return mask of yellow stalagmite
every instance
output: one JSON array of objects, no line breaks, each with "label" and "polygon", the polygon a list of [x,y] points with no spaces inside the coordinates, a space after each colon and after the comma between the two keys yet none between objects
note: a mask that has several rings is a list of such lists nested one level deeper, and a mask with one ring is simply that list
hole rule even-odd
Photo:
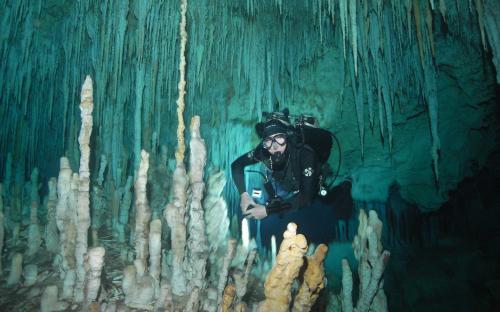
[{"label": "yellow stalagmite", "polygon": [[224,290],[222,302],[221,311],[224,312],[230,312],[231,310],[231,306],[236,295],[236,286],[233,284],[228,284],[225,288]]},{"label": "yellow stalagmite", "polygon": [[317,299],[321,290],[325,287],[324,280],[324,269],[323,265],[328,249],[327,245],[321,244],[316,248],[314,255],[307,257],[307,267],[304,273],[304,280],[294,300],[293,312],[305,312],[310,311]]},{"label": "yellow stalagmite", "polygon": [[258,311],[263,312],[284,312],[289,311],[289,307],[291,299],[291,287],[293,282],[298,275],[300,269],[303,263],[303,258],[307,250],[307,241],[303,234],[296,234],[297,225],[294,223],[289,223],[287,229],[284,233],[284,239],[281,245],[276,259],[276,263],[268,275],[264,286],[266,299],[259,306]]}]

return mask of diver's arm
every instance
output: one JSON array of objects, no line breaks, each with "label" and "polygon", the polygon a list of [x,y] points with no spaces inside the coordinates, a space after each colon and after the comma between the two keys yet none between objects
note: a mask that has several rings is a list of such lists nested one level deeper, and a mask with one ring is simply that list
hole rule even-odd
[{"label": "diver's arm", "polygon": [[258,163],[259,161],[255,156],[255,150],[253,150],[236,159],[231,165],[231,169],[232,177],[233,181],[237,188],[240,195],[246,192],[245,180],[244,173],[244,169],[246,166]]}]

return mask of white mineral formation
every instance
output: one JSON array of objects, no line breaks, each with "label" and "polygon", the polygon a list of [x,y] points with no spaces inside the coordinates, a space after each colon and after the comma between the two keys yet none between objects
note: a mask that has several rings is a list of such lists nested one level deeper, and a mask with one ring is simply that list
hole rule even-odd
[{"label": "white mineral formation", "polygon": [[190,180],[189,223],[188,222],[189,239],[187,243],[187,252],[186,275],[189,281],[189,292],[196,287],[201,291],[205,288],[206,272],[206,265],[208,257],[208,247],[205,230],[205,225],[204,212],[202,204],[204,189],[203,175],[206,162],[206,149],[204,141],[200,135],[200,120],[199,116],[192,117],[190,128],[191,133],[189,162],[190,164],[189,176]]},{"label": "white mineral formation", "polygon": [[134,185],[136,198],[135,203],[136,212],[135,227],[135,239],[136,261],[139,259],[147,272],[147,260],[149,256],[149,248],[148,244],[149,232],[149,225],[151,218],[151,213],[146,194],[147,175],[149,166],[149,154],[143,150],[141,152],[141,159],[137,174],[136,180]]},{"label": "white mineral formation", "polygon": [[354,239],[353,246],[355,256],[359,263],[358,268],[358,272],[360,283],[360,292],[357,303],[354,309],[352,298],[353,281],[352,274],[347,260],[342,260],[342,269],[343,273],[342,282],[342,292],[341,294],[343,311],[349,312],[353,311],[362,312],[368,311],[383,312],[387,312],[387,302],[383,287],[382,275],[390,256],[389,251],[384,251],[381,243],[382,223],[379,219],[375,211],[370,211],[368,218],[365,212],[361,209],[359,217],[359,222],[358,233]]},{"label": "white mineral formation", "polygon": [[23,271],[24,282],[24,286],[28,287],[33,285],[36,283],[38,275],[38,266],[35,264],[30,264],[26,266]]},{"label": "white mineral formation", "polygon": [[224,259],[221,271],[219,276],[220,276],[217,288],[218,293],[217,302],[217,306],[221,308],[223,292],[226,286],[229,269],[231,263],[233,259],[236,252],[236,248],[237,242],[235,239],[230,239],[228,242],[226,255]]},{"label": "white mineral formation", "polygon": [[133,265],[127,266],[124,271],[122,285],[125,296],[125,303],[128,307],[137,309],[152,310],[155,297],[155,280],[148,274],[144,274],[144,268],[142,265],[142,261],[136,260]]},{"label": "white mineral formation", "polygon": [[90,139],[93,122],[92,118],[93,104],[93,98],[92,79],[87,75],[81,91],[81,101],[80,105],[81,115],[81,127],[79,136],[80,156],[79,178],[76,214],[76,220],[77,230],[75,251],[76,265],[76,274],[77,278],[75,288],[75,296],[74,298],[76,302],[82,302],[84,298],[84,288],[86,272],[84,264],[85,260],[84,257],[87,252],[88,246],[88,230],[90,226],[90,172],[89,168],[90,150]]},{"label": "white mineral formation", "polygon": [[172,289],[170,284],[164,281],[163,281],[159,291],[159,294],[157,299],[155,303],[154,310],[157,311],[174,311],[173,301],[172,294]]},{"label": "white mineral formation", "polygon": [[225,251],[225,246],[227,243],[229,224],[227,209],[227,205],[221,194],[226,183],[225,171],[212,169],[208,176],[208,180],[203,203],[205,214],[207,238],[209,247],[209,259],[211,270],[214,275],[218,274],[221,264],[219,260]]},{"label": "white mineral formation", "polygon": [[173,175],[172,202],[167,205],[164,211],[164,216],[171,230],[171,241],[172,271],[172,277],[171,281],[172,287],[172,291],[174,295],[183,295],[186,291],[186,278],[183,270],[184,252],[186,245],[186,225],[184,220],[187,198],[187,184],[188,180],[184,165],[183,163],[178,163]]},{"label": "white mineral formation", "polygon": [[12,258],[11,263],[11,268],[7,281],[7,286],[11,287],[16,285],[19,283],[22,272],[22,268],[23,256],[21,253],[15,253]]},{"label": "white mineral formation", "polygon": [[76,235],[75,212],[75,206],[73,205],[74,197],[72,187],[72,172],[70,168],[69,160],[65,157],[60,158],[60,170],[57,185],[58,201],[56,207],[56,221],[60,236],[60,256],[61,260],[60,273],[60,277],[63,281],[63,298],[71,298],[73,295],[73,290],[75,279],[75,241]]},{"label": "white mineral formation", "polygon": [[150,262],[149,269],[149,273],[156,283],[154,284],[159,286],[160,281],[161,265],[161,231],[162,233],[161,227],[162,225],[161,220],[157,219],[150,222],[149,245],[149,252],[150,256],[149,258]]},{"label": "white mineral formation", "polygon": [[188,178],[186,172],[184,162],[185,147],[184,136],[185,125],[183,116],[185,105],[184,99],[186,86],[185,76],[186,60],[185,53],[187,40],[186,23],[187,0],[181,0],[181,20],[179,24],[180,38],[181,38],[180,45],[179,80],[178,86],[179,94],[177,101],[177,115],[178,119],[177,136],[177,148],[175,153],[176,165],[173,175],[172,202],[167,205],[164,211],[164,216],[171,230],[171,234],[172,274],[171,282],[173,287],[172,290],[174,295],[183,295],[186,291],[186,278],[183,270],[184,254],[186,243],[186,225],[184,219],[186,208],[187,197],[186,195]]},{"label": "white mineral formation", "polygon": [[40,311],[43,312],[64,311],[65,310],[69,307],[69,304],[65,302],[59,302],[58,299],[58,290],[57,286],[53,285],[45,288],[41,298],[41,302]]},{"label": "white mineral formation", "polygon": [[239,300],[246,294],[247,290],[248,281],[253,264],[257,254],[257,249],[252,249],[249,254],[246,261],[245,271],[241,274],[234,274],[233,276],[235,283],[236,289],[236,293]]},{"label": "white mineral formation", "polygon": [[96,300],[100,288],[101,280],[101,274],[104,262],[105,249],[102,247],[94,247],[89,250],[88,255],[88,268],[86,281],[85,302],[88,303],[92,302]]},{"label": "white mineral formation", "polygon": [[57,197],[57,182],[56,178],[50,178],[48,184],[48,188],[49,192],[46,204],[47,210],[47,224],[45,230],[45,245],[48,252],[52,253],[56,253],[59,249],[59,235],[57,229],[56,217]]}]

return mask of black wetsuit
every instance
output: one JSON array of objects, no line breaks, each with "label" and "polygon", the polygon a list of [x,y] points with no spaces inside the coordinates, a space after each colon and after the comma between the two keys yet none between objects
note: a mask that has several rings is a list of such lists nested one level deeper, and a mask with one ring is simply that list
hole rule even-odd
[{"label": "black wetsuit", "polygon": [[[275,191],[287,205],[283,205],[284,209],[267,209],[268,214],[273,213],[280,213],[286,210],[296,210],[310,205],[317,193],[318,189],[318,164],[314,150],[307,145],[296,145],[291,142],[288,142],[281,162],[277,163],[273,161],[270,153],[260,144],[253,150],[241,156],[234,161],[231,166],[233,180],[240,194],[246,191],[244,175],[244,168],[249,165],[255,164],[259,162],[263,162],[267,169],[271,183],[275,186]],[[289,196],[281,196],[278,187],[283,191],[283,188]]]}]

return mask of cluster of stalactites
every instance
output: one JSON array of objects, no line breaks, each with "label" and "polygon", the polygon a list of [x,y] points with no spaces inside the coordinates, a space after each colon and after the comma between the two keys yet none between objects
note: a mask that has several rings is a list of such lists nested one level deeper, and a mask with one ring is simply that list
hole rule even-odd
[{"label": "cluster of stalactites", "polygon": [[[338,101],[321,105],[340,105],[344,100],[344,85],[352,85],[362,151],[364,144],[366,114],[372,129],[378,125],[381,136],[391,149],[393,138],[393,109],[422,94],[428,106],[434,163],[437,175],[439,149],[434,32],[433,28],[441,15],[452,33],[456,27],[469,27],[461,35],[470,37],[470,25],[478,25],[479,45],[492,51],[494,65],[499,66],[500,44],[498,38],[498,0],[453,1],[379,0],[367,1],[329,0],[307,1],[218,1],[200,0],[188,10],[190,35],[186,57],[191,63],[185,74],[192,83],[187,94],[186,109],[202,116],[218,116],[212,123],[226,122],[228,115],[221,102],[231,104],[237,98],[243,98],[253,118],[260,117],[262,111],[272,109],[275,103],[293,103],[299,91],[301,66],[316,59],[324,46],[340,45],[344,62],[340,62],[341,92]],[[74,104],[77,100],[77,87],[86,69],[91,68],[102,87],[95,90],[95,125],[100,130],[95,149],[97,155],[109,155],[109,171],[118,187],[124,185],[126,177],[132,174],[140,161],[140,147],[153,152],[161,145],[160,139],[174,141],[165,134],[173,131],[179,76],[177,61],[182,40],[178,40],[179,4],[175,1],[149,1],[139,2],[107,0],[98,9],[88,0],[64,3],[64,7],[44,6],[42,0],[34,0],[29,5],[10,0],[2,11],[2,34],[7,39],[0,42],[0,70],[6,78],[0,82],[0,114],[6,122],[0,130],[0,154],[5,155],[12,151],[14,159],[26,157],[24,172],[30,172],[37,164],[41,173],[55,173],[52,167],[57,160],[41,161],[37,155],[66,155],[74,168],[80,156],[77,141],[79,118]],[[226,72],[232,70],[225,94],[207,92],[217,80],[207,79],[215,72]],[[65,9],[65,18],[57,19],[51,10]],[[55,76],[64,88],[54,88],[54,78],[46,78]],[[194,98],[202,98],[206,105],[194,105]],[[44,91],[42,96],[33,96],[35,89]],[[126,170],[130,159],[135,166]],[[62,31],[53,33],[53,24]],[[61,140],[45,140],[50,136]],[[228,140],[228,136],[217,140]]]}]

